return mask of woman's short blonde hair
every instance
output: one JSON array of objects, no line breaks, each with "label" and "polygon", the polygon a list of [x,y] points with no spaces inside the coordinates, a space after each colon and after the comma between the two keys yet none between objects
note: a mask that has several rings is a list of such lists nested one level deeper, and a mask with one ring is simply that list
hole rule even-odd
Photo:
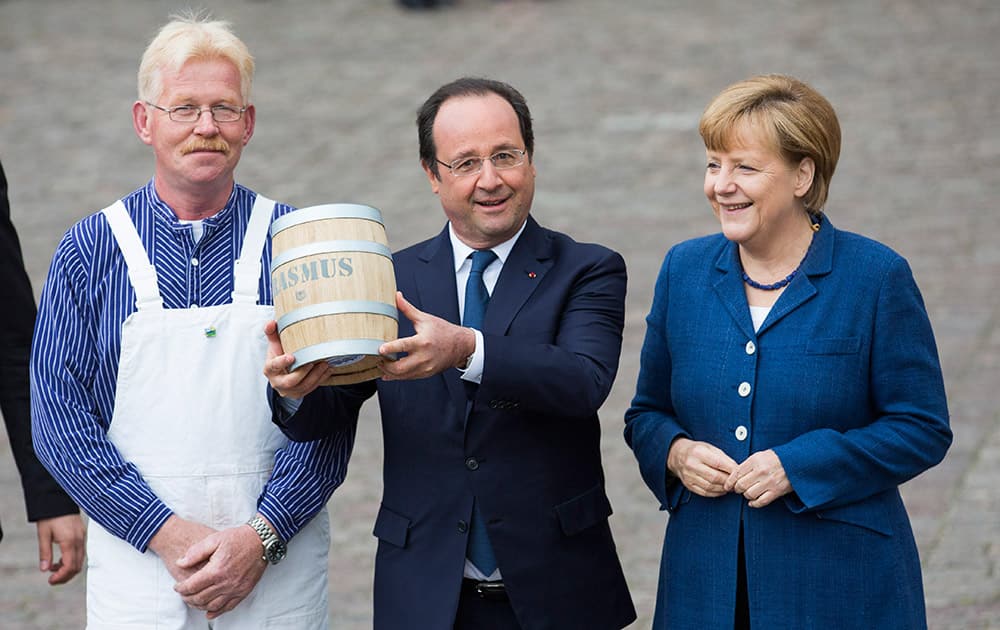
[{"label": "woman's short blonde hair", "polygon": [[210,19],[196,14],[173,16],[171,21],[161,28],[143,54],[138,73],[138,96],[140,100],[156,103],[162,94],[162,73],[167,70],[178,70],[191,60],[203,60],[222,59],[231,62],[239,72],[241,80],[241,94],[245,105],[249,104],[254,71],[254,61],[247,47],[231,30],[228,22]]},{"label": "woman's short blonde hair", "polygon": [[770,134],[776,151],[784,157],[789,164],[796,164],[808,156],[816,164],[813,183],[803,200],[806,209],[813,214],[821,212],[826,202],[830,183],[838,161],[841,143],[840,126],[834,109],[824,97],[806,83],[788,75],[770,74],[757,76],[735,83],[726,88],[707,105],[699,124],[699,132],[708,150],[715,151],[727,151],[740,139],[739,134],[746,124]]}]

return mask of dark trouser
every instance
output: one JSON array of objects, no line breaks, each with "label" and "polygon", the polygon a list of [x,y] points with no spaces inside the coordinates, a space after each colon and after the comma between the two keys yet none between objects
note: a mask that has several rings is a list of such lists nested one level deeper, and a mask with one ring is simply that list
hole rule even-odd
[{"label": "dark trouser", "polygon": [[455,623],[454,630],[521,630],[505,592],[495,589],[477,589],[478,581],[464,579]]},{"label": "dark trouser", "polygon": [[740,529],[738,551],[738,575],[735,612],[734,630],[750,630],[750,620],[745,556],[743,527],[741,522]]}]

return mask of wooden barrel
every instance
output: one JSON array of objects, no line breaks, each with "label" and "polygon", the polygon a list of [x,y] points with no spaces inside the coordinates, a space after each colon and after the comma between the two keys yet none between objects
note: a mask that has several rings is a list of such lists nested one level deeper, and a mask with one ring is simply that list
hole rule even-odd
[{"label": "wooden barrel", "polygon": [[398,333],[398,314],[395,305],[396,290],[392,259],[380,213],[376,208],[358,204],[329,204],[298,209],[277,219],[271,224],[272,250],[271,272],[273,300],[280,338],[285,352],[296,356],[291,370],[323,360],[333,366],[335,374],[326,384],[349,384],[377,378],[380,374],[378,366],[383,359],[377,352],[381,344],[396,338]]}]

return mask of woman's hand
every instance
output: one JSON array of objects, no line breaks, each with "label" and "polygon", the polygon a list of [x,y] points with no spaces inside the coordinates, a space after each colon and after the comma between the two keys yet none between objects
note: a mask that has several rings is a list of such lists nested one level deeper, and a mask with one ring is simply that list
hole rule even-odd
[{"label": "woman's hand", "polygon": [[706,497],[719,497],[730,491],[724,485],[738,467],[735,461],[730,458],[720,449],[708,443],[695,441],[687,438],[679,437],[672,443],[668,452],[667,463],[668,470],[679,479],[684,486],[696,494]]},{"label": "woman's hand", "polygon": [[729,478],[725,482],[725,492],[732,491],[742,495],[749,501],[748,505],[755,508],[764,507],[782,496],[791,492],[792,488],[778,457],[773,450],[768,449],[753,454],[730,473]]}]

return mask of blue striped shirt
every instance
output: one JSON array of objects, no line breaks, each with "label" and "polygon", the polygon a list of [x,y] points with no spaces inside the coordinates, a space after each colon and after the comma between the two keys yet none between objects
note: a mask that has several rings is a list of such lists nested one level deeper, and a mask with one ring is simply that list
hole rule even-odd
[{"label": "blue striped shirt", "polygon": [[[124,459],[107,437],[113,411],[123,322],[135,309],[135,292],[127,277],[127,268],[107,221],[98,212],[80,221],[67,232],[56,250],[41,297],[31,359],[31,396],[34,446],[41,461],[78,504],[100,525],[142,551],[172,512],[153,492],[134,465]],[[157,195],[152,181],[122,200],[156,269],[164,308],[206,307],[230,303],[233,286],[233,264],[238,257],[256,193],[236,184],[224,210],[203,221],[204,233],[196,245],[190,224],[182,223]],[[320,511],[344,478],[354,439],[353,428],[314,442],[292,443],[277,452],[273,472],[259,500],[258,508],[286,542]],[[263,255],[259,294],[262,304],[271,304],[270,270],[271,244],[268,238]],[[294,209],[277,204],[272,219]]]}]

